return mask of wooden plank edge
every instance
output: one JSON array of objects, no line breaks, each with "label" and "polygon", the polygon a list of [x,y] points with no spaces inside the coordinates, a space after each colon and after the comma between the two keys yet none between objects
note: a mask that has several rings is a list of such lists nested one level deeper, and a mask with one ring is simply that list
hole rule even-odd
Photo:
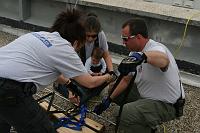
[{"label": "wooden plank edge", "polygon": [[[85,118],[85,122],[86,126],[87,126],[92,129],[98,132],[102,132],[104,129],[105,128],[104,125],[101,124],[89,118]],[[75,117],[76,120],[80,120],[80,114],[76,116]]]}]

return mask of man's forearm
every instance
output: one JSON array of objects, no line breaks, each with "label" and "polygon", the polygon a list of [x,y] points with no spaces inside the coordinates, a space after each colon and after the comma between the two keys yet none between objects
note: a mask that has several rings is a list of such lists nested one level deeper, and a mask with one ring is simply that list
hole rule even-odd
[{"label": "man's forearm", "polygon": [[103,56],[107,66],[108,70],[109,71],[113,71],[112,59],[111,56],[110,57],[108,50],[105,54],[104,52],[104,56]]},{"label": "man's forearm", "polygon": [[101,85],[105,82],[109,82],[111,80],[111,76],[108,74],[106,74],[102,76],[92,76],[89,74],[85,74],[80,76],[74,77],[75,81],[76,81],[80,84],[88,88],[94,88]]},{"label": "man's forearm", "polygon": [[129,75],[127,76],[126,76],[123,78],[122,79],[111,95],[110,98],[113,99],[120,95],[125,89],[126,91],[126,89],[128,86],[132,78],[133,77]]}]

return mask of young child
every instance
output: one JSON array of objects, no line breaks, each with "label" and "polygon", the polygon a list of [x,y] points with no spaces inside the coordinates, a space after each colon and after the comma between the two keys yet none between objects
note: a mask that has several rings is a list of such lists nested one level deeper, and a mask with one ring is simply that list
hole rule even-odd
[{"label": "young child", "polygon": [[106,64],[103,58],[102,59],[103,55],[103,50],[101,48],[97,47],[95,48],[94,48],[92,52],[91,57],[89,57],[86,61],[85,66],[88,72],[89,73],[93,76],[98,76],[104,74],[106,70]]}]

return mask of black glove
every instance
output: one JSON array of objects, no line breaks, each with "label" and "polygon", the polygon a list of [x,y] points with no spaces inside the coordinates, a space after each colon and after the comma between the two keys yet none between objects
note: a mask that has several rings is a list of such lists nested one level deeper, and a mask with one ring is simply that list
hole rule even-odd
[{"label": "black glove", "polygon": [[120,74],[124,75],[128,75],[129,72],[134,72],[136,71],[136,67],[141,64],[146,62],[147,58],[148,57],[144,54],[146,53],[139,52],[135,52],[133,53],[128,57],[124,59],[123,59],[118,68],[119,72],[120,72]]},{"label": "black glove", "polygon": [[112,77],[112,82],[114,82],[117,78],[118,77],[115,73],[114,71],[109,71],[108,74],[110,74]]},{"label": "black glove", "polygon": [[106,97],[108,98],[104,98],[100,104],[96,105],[93,111],[95,113],[99,115],[108,108],[109,108],[110,105],[112,101],[110,97]]}]

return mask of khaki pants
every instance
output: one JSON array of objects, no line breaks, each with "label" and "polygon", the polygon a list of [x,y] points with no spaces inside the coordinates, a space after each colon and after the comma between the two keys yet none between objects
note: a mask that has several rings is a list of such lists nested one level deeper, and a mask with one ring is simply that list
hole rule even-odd
[{"label": "khaki pants", "polygon": [[[120,125],[119,123],[118,133],[151,133],[151,129],[156,127],[156,126],[161,124],[163,122],[169,121],[175,119],[175,108],[170,104],[164,103],[164,102],[147,99],[144,99],[140,98],[139,94],[136,87],[134,86],[131,90],[127,98],[126,104],[124,104],[124,105],[120,119]],[[122,101],[123,94],[117,98],[116,97],[115,102],[120,105],[121,104],[120,101]]]}]

